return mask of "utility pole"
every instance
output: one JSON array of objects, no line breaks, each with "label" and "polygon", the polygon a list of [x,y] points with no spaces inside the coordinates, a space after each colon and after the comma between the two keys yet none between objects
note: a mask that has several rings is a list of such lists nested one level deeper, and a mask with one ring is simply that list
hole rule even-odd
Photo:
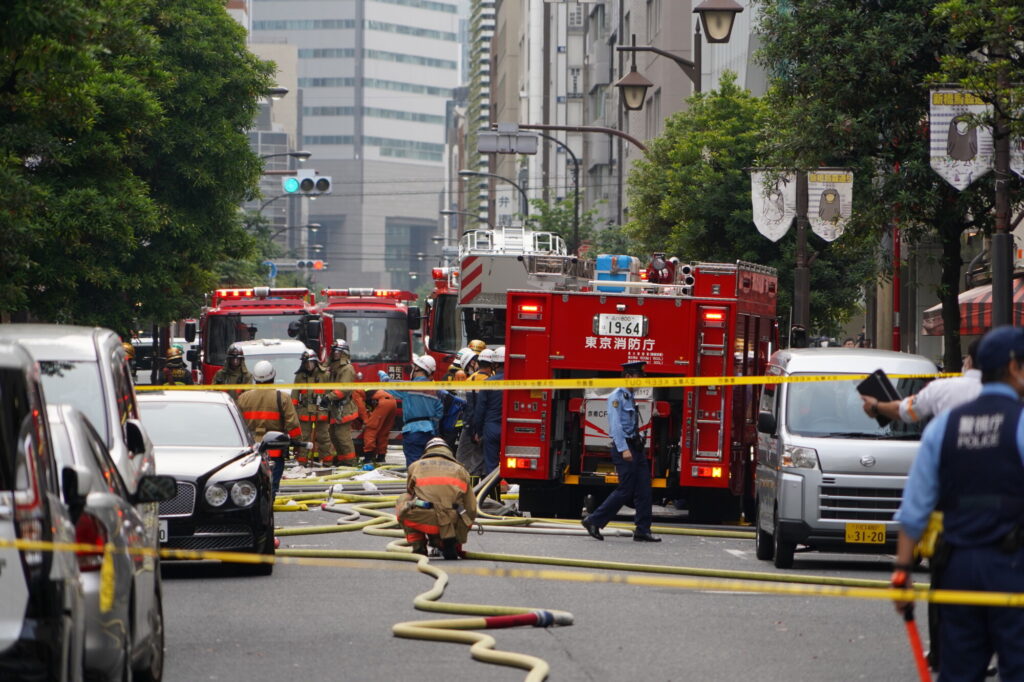
[{"label": "utility pole", "polygon": [[[1001,68],[997,75],[996,100],[993,104],[993,132],[995,187],[995,232],[992,238],[992,327],[1013,323],[1012,305],[1012,258],[1013,246],[1010,231],[1010,207],[1008,185],[1010,181],[1010,131],[1004,107],[1005,102],[1001,102],[999,93],[1005,92],[1008,87],[1005,70]],[[1006,58],[1002,46],[993,46],[992,51],[993,62]]]},{"label": "utility pole", "polygon": [[810,322],[809,279],[809,260],[807,252],[808,208],[808,179],[806,170],[796,170],[796,265],[794,275],[794,292],[792,322],[790,338],[791,346],[799,348],[807,346],[807,335]]}]

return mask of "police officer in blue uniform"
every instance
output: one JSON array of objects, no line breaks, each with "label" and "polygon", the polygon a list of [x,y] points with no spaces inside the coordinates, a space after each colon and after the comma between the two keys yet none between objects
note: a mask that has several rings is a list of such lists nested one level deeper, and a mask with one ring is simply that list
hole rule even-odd
[{"label": "police officer in blue uniform", "polygon": [[[975,400],[938,415],[925,430],[907,482],[901,506],[895,518],[901,524],[892,586],[909,588],[914,546],[921,535],[933,508],[944,512],[945,569],[937,589],[1024,592],[1024,423],[1020,399],[1024,394],[1024,330],[1004,325],[985,334],[976,353],[982,374],[982,391]],[[999,679],[1024,681],[1024,609],[942,604],[940,608],[940,675],[943,682],[984,679],[993,651],[998,654]],[[897,610],[905,613],[913,604],[896,602]]]},{"label": "police officer in blue uniform", "polygon": [[[617,388],[608,398],[607,414],[612,442],[611,456],[619,481],[618,486],[598,508],[582,520],[582,524],[591,536],[598,540],[604,539],[600,531],[624,504],[631,503],[635,511],[635,528],[633,539],[639,542],[660,542],[662,539],[651,534],[652,501],[650,463],[639,432],[639,419],[633,392],[627,388]],[[639,378],[644,376],[644,361],[622,363],[623,378]]]}]

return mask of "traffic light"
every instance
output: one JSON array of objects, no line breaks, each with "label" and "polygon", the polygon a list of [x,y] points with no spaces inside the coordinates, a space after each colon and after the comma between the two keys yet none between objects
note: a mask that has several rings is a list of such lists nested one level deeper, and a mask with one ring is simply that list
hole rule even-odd
[{"label": "traffic light", "polygon": [[321,260],[300,260],[295,263],[298,270],[308,270],[317,271],[326,270],[328,266],[328,262]]},{"label": "traffic light", "polygon": [[318,195],[332,192],[332,178],[328,176],[321,176],[317,175],[315,170],[308,169],[296,171],[296,175],[282,178],[282,189],[285,194]]}]

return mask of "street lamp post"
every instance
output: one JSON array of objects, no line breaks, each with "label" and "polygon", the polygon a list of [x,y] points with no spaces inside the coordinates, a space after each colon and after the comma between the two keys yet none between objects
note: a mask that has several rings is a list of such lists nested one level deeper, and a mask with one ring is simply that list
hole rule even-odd
[{"label": "street lamp post", "polygon": [[259,159],[265,159],[277,157],[287,156],[295,159],[301,163],[307,160],[312,156],[311,152],[303,150],[299,150],[297,151],[293,151],[261,155]]},{"label": "street lamp post", "polygon": [[572,243],[570,246],[570,253],[575,254],[579,247],[580,214],[579,193],[579,160],[573,152],[567,145],[557,138],[541,131],[537,131],[538,135],[556,144],[567,152],[573,164],[574,198],[573,215],[573,232]]},{"label": "street lamp post", "polygon": [[480,171],[475,171],[467,169],[461,169],[458,174],[461,177],[471,177],[475,176],[482,177],[489,177],[501,180],[516,188],[519,192],[521,197],[521,212],[525,220],[529,215],[529,210],[528,195],[521,185],[510,179],[499,175]]}]

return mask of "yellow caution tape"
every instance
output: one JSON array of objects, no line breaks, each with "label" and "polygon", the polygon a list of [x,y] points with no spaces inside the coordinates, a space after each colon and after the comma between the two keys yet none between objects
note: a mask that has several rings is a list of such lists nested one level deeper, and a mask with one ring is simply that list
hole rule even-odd
[{"label": "yellow caution tape", "polygon": [[113,553],[113,543],[107,542],[105,546],[103,561],[100,572],[99,608],[101,613],[108,613],[113,607],[115,595],[115,569]]},{"label": "yellow caution tape", "polygon": [[[868,374],[838,374],[834,375],[748,376],[686,377],[602,378],[503,380],[475,382],[461,381],[404,381],[302,384],[235,384],[175,386],[148,385],[136,386],[136,391],[173,390],[329,390],[349,391],[356,390],[389,390],[415,392],[442,390],[464,391],[509,390],[545,390],[635,387],[673,388],[681,387],[737,386],[834,381],[848,381],[866,378]],[[890,378],[920,378],[925,379],[961,376],[953,373],[935,373],[931,374],[892,374]]]}]

